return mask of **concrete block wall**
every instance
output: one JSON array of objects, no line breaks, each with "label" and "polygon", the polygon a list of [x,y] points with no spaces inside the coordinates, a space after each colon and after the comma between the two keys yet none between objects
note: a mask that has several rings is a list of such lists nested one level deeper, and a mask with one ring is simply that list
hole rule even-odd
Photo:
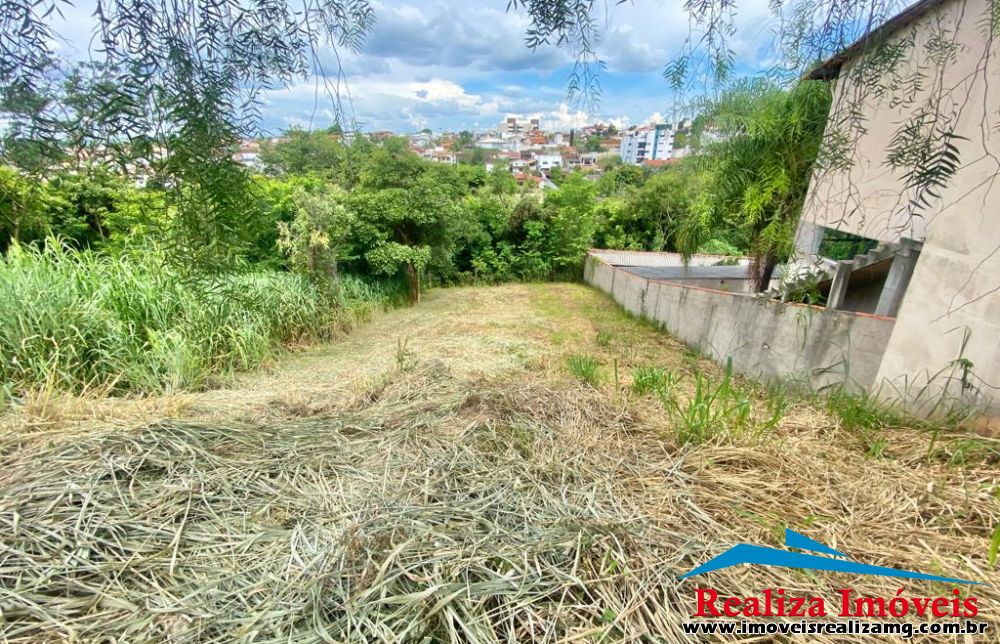
[{"label": "concrete block wall", "polygon": [[778,302],[773,300],[643,278],[618,269],[590,255],[585,270],[586,281],[609,294],[630,313],[653,320],[679,340],[722,363],[731,357],[735,371],[761,379],[792,379],[816,389],[844,383],[858,390],[873,387],[895,321],[890,318]]}]

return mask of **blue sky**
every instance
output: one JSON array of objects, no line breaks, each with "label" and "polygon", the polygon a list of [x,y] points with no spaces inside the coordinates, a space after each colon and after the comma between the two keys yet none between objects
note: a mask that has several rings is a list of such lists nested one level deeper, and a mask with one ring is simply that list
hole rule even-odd
[{"label": "blue sky", "polygon": [[[636,0],[620,5],[608,0],[606,9],[599,1],[601,40],[596,51],[607,67],[600,75],[603,92],[599,108],[586,111],[567,101],[567,81],[572,65],[572,54],[551,46],[531,52],[523,43],[527,19],[523,13],[507,12],[507,0],[489,0],[473,3],[462,0],[403,0],[396,2],[374,1],[376,22],[360,54],[339,51],[350,96],[349,107],[363,128],[411,132],[427,127],[437,130],[487,130],[507,116],[540,117],[548,129],[577,127],[597,120],[623,125],[685,116],[661,75],[665,65],[680,49],[689,30],[682,0]],[[322,79],[312,78],[263,95],[264,127],[272,133],[292,125],[320,128],[332,123],[331,100],[322,89]],[[768,0],[740,0],[734,44],[739,70],[760,69],[766,56],[769,24]],[[86,43],[93,24],[85,1],[67,12],[66,23],[72,42]],[[323,57],[334,61],[331,50]]]}]

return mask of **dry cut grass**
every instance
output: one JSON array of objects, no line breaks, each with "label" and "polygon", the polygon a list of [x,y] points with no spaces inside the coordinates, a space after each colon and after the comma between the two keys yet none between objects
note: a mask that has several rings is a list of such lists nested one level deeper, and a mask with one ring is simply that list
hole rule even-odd
[{"label": "dry cut grass", "polygon": [[[685,642],[680,625],[694,609],[694,588],[704,584],[741,597],[776,587],[835,600],[838,587],[890,597],[902,586],[908,596],[936,596],[951,590],[938,584],[742,566],[680,583],[676,577],[739,542],[778,546],[787,525],[864,562],[997,583],[995,568],[987,561],[991,534],[998,522],[997,465],[988,449],[957,464],[928,452],[925,437],[905,428],[886,429],[876,456],[848,429],[807,401],[791,398],[769,427],[769,393],[738,378],[733,386],[751,407],[693,442],[681,440],[667,395],[684,409],[695,394],[694,373],[719,383],[724,374],[660,333],[624,316],[605,298],[579,286],[547,285],[435,291],[424,306],[388,314],[340,344],[310,352],[228,390],[192,395],[179,419],[120,426],[53,421],[43,426],[12,418],[0,445],[0,633],[8,641],[229,642]],[[994,636],[1000,626],[996,586],[973,589]],[[633,372],[659,384],[660,396],[632,383]],[[586,379],[574,374],[572,356],[587,356]],[[944,455],[957,438],[938,436]]]}]

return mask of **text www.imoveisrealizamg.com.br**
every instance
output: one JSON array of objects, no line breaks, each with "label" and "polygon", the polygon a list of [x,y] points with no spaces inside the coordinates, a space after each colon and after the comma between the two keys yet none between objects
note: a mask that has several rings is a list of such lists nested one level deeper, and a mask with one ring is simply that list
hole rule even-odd
[{"label": "text www.imoveisrealizamg.com.br", "polygon": [[905,640],[920,635],[983,635],[989,626],[986,622],[967,620],[962,621],[913,623],[852,620],[829,622],[801,621],[796,622],[730,621],[705,620],[685,622],[683,626],[684,634],[778,635],[897,635]]}]

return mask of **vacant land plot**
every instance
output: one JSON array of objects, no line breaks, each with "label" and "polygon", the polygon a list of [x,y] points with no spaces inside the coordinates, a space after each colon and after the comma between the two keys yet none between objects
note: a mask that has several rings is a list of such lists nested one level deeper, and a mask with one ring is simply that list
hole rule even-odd
[{"label": "vacant land plot", "polygon": [[[752,596],[772,587],[836,602],[840,588],[885,598],[950,596],[953,585],[742,566],[681,582],[677,577],[739,542],[782,547],[786,525],[863,562],[991,583],[1000,581],[990,560],[991,538],[1000,518],[995,442],[890,425],[861,407],[837,417],[822,404],[730,378],[663,334],[623,314],[606,297],[578,285],[539,285],[437,290],[419,307],[389,313],[335,344],[303,352],[228,389],[142,401],[31,400],[7,419],[0,447],[0,634],[9,641],[368,642],[688,641],[680,626],[694,610],[694,588],[710,586],[727,595]],[[972,592],[995,640],[1000,598],[996,586],[959,587],[963,597]],[[808,641],[859,641],[825,636]]]}]

